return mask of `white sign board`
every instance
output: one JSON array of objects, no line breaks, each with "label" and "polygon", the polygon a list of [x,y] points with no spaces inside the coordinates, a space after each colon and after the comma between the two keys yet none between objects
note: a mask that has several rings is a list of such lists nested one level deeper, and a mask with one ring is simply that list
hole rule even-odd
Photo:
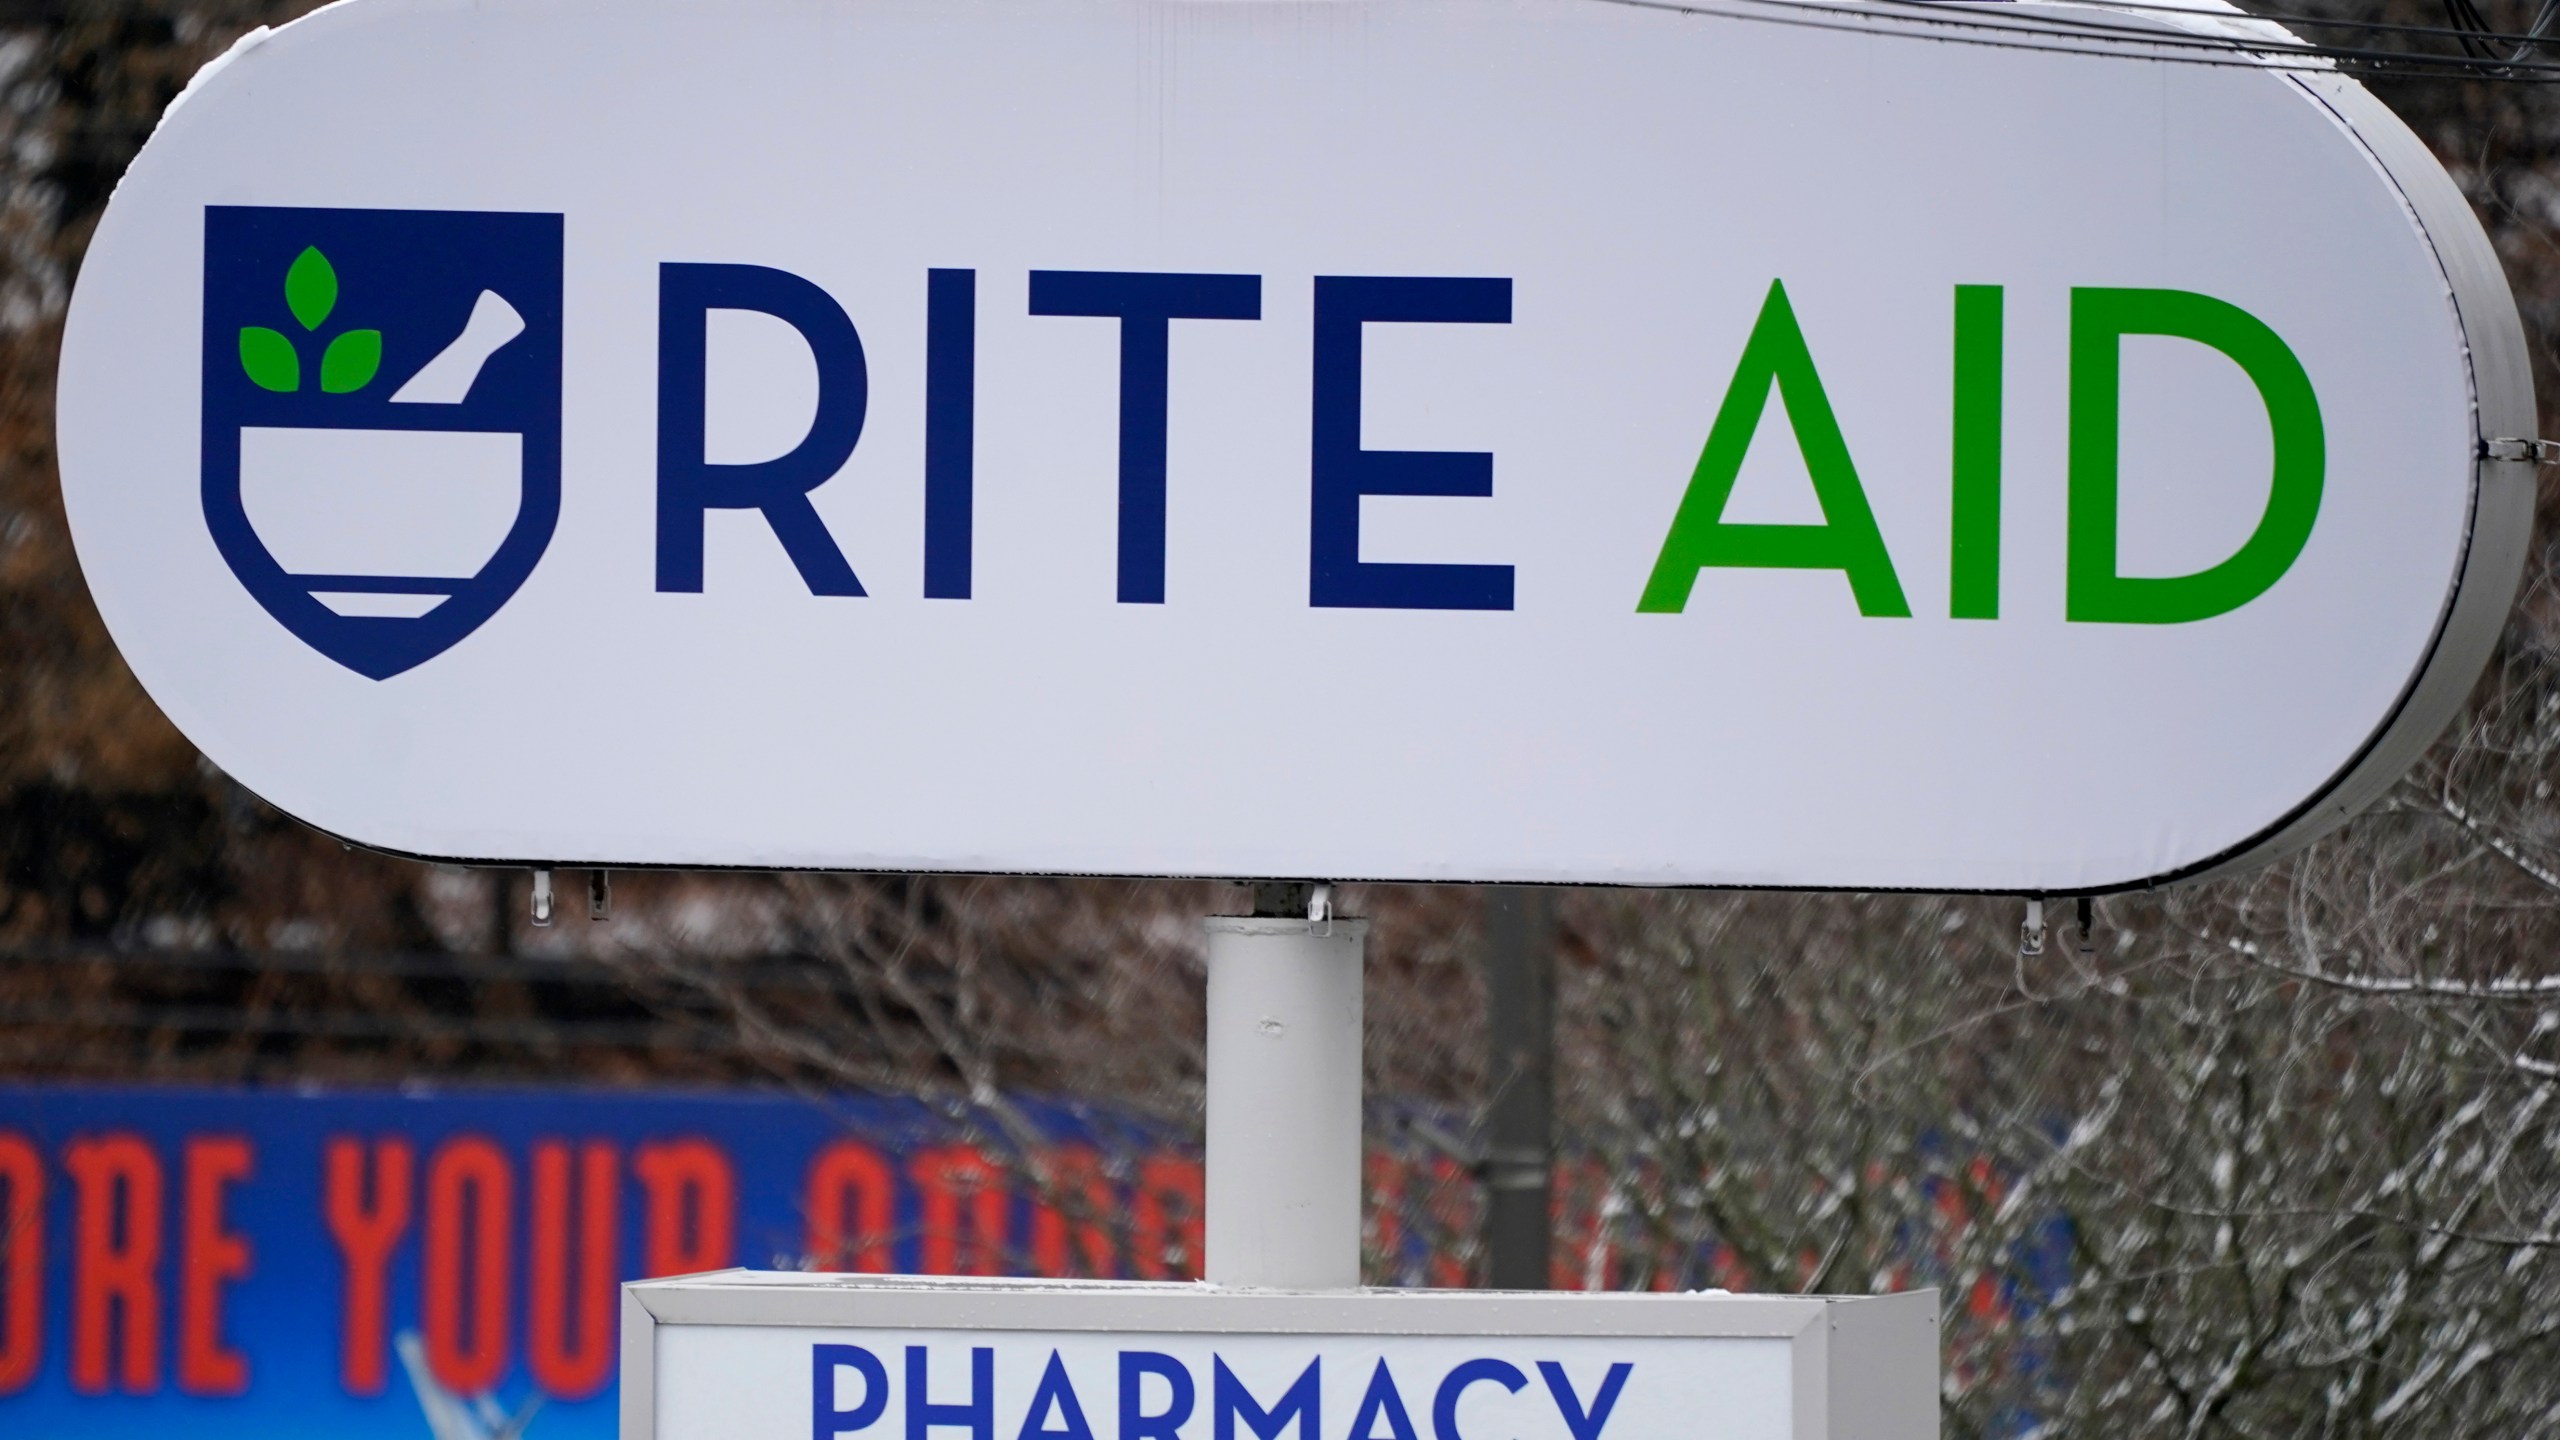
[{"label": "white sign board", "polygon": [[2529,464],[2485,459],[2484,441],[2531,438],[2533,407],[2514,306],[2476,221],[2410,133],[2338,76],[1923,43],[1576,0],[1210,3],[1181,0],[352,0],[244,44],[178,102],[119,188],[77,282],[58,393],[64,489],[81,559],[107,625],[148,691],[213,762],[286,811],[355,842],[433,858],[534,863],[2100,891],[2241,864],[2325,829],[2390,782],[2453,712],[2512,597],[2532,501]]},{"label": "white sign board", "polygon": [[982,1282],[788,1273],[729,1272],[625,1287],[621,1440],[1916,1440],[1937,1435],[1938,1292],[1872,1298],[1378,1291],[1313,1294],[1122,1282]]}]

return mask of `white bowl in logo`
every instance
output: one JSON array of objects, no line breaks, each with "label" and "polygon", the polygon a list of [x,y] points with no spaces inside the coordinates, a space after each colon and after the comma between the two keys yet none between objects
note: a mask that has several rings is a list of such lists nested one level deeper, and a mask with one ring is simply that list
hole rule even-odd
[{"label": "white bowl in logo", "polygon": [[340,615],[408,618],[426,614],[483,569],[509,534],[522,503],[523,438],[516,432],[246,427],[241,431],[240,490],[248,522],[281,568],[310,587],[315,598]]}]

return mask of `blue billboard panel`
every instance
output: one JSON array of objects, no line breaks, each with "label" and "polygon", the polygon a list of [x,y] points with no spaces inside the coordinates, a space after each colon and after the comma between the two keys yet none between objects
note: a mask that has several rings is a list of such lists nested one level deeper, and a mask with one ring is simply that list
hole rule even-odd
[{"label": "blue billboard panel", "polygon": [[894,1099],[547,1089],[341,1092],[0,1085],[0,1432],[16,1440],[408,1436],[420,1440],[602,1440],[614,1434],[619,1282],[625,1279],[739,1266],[945,1273],[1190,1277],[1201,1253],[1198,1159],[1138,1127],[1076,1106],[1022,1105],[1005,1123]]}]

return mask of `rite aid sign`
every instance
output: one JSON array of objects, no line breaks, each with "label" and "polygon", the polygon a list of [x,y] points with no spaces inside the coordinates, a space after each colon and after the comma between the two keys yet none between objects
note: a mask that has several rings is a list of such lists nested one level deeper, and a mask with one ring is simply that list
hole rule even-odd
[{"label": "rite aid sign", "polygon": [[1932,44],[1578,0],[1006,0],[352,0],[245,43],[196,81],[142,152],[99,228],[70,310],[59,399],[64,487],[81,559],[109,628],[148,691],[215,763],[288,812],[359,843],[435,858],[518,862],[2094,891],[2242,864],[2317,834],[2385,786],[2453,713],[2513,594],[2531,508],[2531,466],[2486,443],[2535,434],[2514,305],[2475,219],[2408,131],[2338,76]]}]

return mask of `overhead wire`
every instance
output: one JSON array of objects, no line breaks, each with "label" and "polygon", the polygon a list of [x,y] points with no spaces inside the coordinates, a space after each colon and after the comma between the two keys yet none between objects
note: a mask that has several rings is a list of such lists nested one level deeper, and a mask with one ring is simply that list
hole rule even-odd
[{"label": "overhead wire", "polygon": [[[2166,0],[2047,0],[2050,4],[2095,10],[2159,15],[2224,22],[2260,22],[2286,26],[2297,25],[2441,39],[2460,38],[2530,45],[2549,43],[2554,38],[2547,28],[2513,32],[2492,29],[2468,0],[2444,0],[2448,5],[2461,2],[2477,26],[2426,25],[2273,9],[2211,9],[2195,3],[2170,3]],[[2021,8],[2017,0],[1969,0],[1986,13]],[[1934,10],[1961,8],[1968,0],[1931,0],[1920,7]],[[2534,27],[2547,27],[2559,6],[2547,4]]]},{"label": "overhead wire", "polygon": [[2494,58],[2495,52],[2487,47],[2501,39],[2520,42],[2507,58],[2509,63],[2523,58],[2550,36],[2555,21],[2560,21],[2560,0],[2544,0],[2526,34],[2521,36],[2501,35],[2493,31],[2473,0],[2443,0],[2444,7],[2455,23],[2452,28],[2467,53],[2483,58]]},{"label": "overhead wire", "polygon": [[[2298,13],[2253,13],[2145,3],[2060,4],[2028,11],[1994,0],[1855,0],[1599,0],[1629,8],[1835,32],[1890,36],[1995,48],[2181,64],[2297,71],[2340,71],[2379,79],[2453,78],[2528,83],[2560,83],[2560,61],[2533,59],[2560,24],[2560,0],[2547,0],[2526,32],[2500,32],[2489,26],[2471,0],[2444,0],[2458,24],[2444,27],[2332,18]],[[2282,30],[2255,30],[2260,25],[2316,28],[2455,42],[2460,54],[2306,40]],[[2152,20],[2110,21],[2109,14],[2169,17],[2226,29],[2221,35]]]}]

